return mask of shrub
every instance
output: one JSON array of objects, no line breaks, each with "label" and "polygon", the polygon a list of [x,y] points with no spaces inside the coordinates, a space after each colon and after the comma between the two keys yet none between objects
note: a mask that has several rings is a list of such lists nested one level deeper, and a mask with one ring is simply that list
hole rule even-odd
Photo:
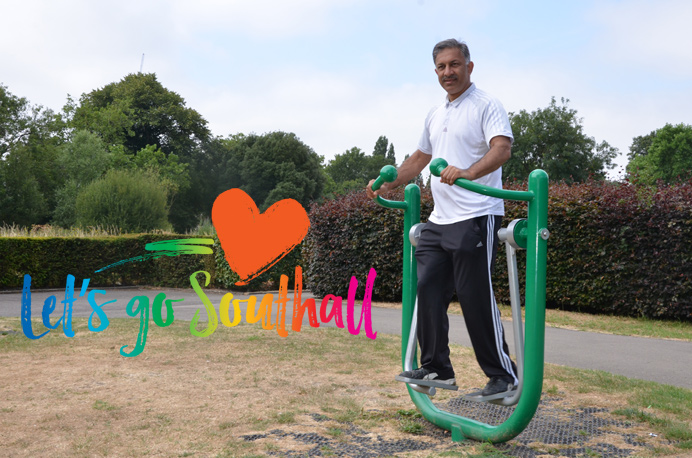
[{"label": "shrub", "polygon": [[167,220],[168,211],[166,190],[155,176],[148,173],[136,170],[127,171],[111,169],[103,178],[96,180],[85,187],[77,196],[76,205],[77,218],[78,224],[84,227],[89,226],[117,227],[126,232],[144,232],[166,228],[170,226]]}]

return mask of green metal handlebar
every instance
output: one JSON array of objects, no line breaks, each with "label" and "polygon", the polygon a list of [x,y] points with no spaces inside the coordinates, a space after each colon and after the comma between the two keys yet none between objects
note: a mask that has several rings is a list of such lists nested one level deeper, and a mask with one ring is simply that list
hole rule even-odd
[{"label": "green metal handlebar", "polygon": [[[530,201],[534,198],[534,193],[530,191],[518,191],[499,189],[474,182],[463,178],[460,178],[455,181],[455,184],[465,189],[481,194],[489,196],[509,200]],[[433,175],[439,177],[442,172],[448,165],[447,161],[442,158],[435,158],[430,165],[430,170]]]},{"label": "green metal handlebar", "polygon": [[[395,167],[391,165],[386,165],[380,170],[380,174],[373,184],[371,189],[375,191],[379,190],[382,185],[386,182],[391,182],[395,181],[398,175]],[[376,195],[375,200],[381,205],[387,208],[401,209],[405,210],[409,205],[405,202],[388,200]]]},{"label": "green metal handlebar", "polygon": [[386,182],[391,182],[395,181],[398,175],[395,167],[391,165],[386,165],[380,170],[380,174],[375,181],[372,186],[372,190],[375,191],[379,190],[382,185]]}]

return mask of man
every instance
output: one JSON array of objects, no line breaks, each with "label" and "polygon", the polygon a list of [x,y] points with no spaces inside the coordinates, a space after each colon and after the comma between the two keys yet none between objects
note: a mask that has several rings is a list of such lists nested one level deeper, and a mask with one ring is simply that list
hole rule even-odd
[{"label": "man", "polygon": [[438,179],[432,176],[431,184],[435,207],[421,233],[415,254],[418,267],[418,340],[421,352],[419,369],[403,372],[401,376],[418,380],[434,380],[452,385],[456,384],[454,371],[449,357],[447,308],[455,291],[460,302],[469,334],[480,366],[490,380],[482,391],[483,397],[511,391],[517,384],[516,367],[510,358],[491,282],[498,242],[497,235],[504,213],[504,200],[480,195],[453,184],[460,177],[498,188],[502,187],[501,167],[510,157],[513,137],[508,117],[500,102],[474,85],[470,79],[474,66],[465,43],[450,38],[439,43],[433,48],[433,58],[440,85],[447,93],[445,103],[430,111],[416,152],[399,167],[397,181],[384,184],[378,191],[372,192],[372,180],[366,190],[371,199],[380,193],[409,182],[421,172],[433,158],[442,157],[449,163]]}]

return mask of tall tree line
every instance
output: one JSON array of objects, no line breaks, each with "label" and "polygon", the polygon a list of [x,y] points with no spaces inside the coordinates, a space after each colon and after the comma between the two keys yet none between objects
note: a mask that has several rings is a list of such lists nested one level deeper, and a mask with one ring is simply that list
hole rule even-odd
[{"label": "tall tree line", "polygon": [[[294,198],[307,208],[314,201],[362,189],[386,164],[397,165],[394,147],[384,135],[378,138],[370,154],[355,145],[327,162],[293,133],[272,132],[261,135],[237,133],[223,137],[212,135],[202,114],[187,106],[183,97],[161,85],[155,74],[137,73],[83,95],[76,101],[69,98],[63,110],[57,113],[13,94],[0,83],[0,224],[27,226],[36,224],[79,225],[114,225],[130,231],[158,229],[188,230],[209,214],[215,197],[225,190],[236,186],[248,192],[262,209],[283,198]],[[524,180],[535,167],[545,169],[553,181],[579,182],[590,178],[604,179],[619,151],[604,141],[598,142],[584,132],[582,121],[566,99],[551,99],[549,106],[530,112],[523,110],[509,115],[515,139],[510,160],[503,166],[504,178]],[[650,133],[634,138],[629,155],[628,178],[645,184],[690,179],[692,148],[692,126],[669,124]],[[129,217],[115,207],[127,208],[127,201],[142,208]],[[103,196],[117,195],[112,202]]]},{"label": "tall tree line", "polygon": [[[213,202],[218,194],[231,187],[244,188],[263,209],[283,198],[294,198],[306,206],[321,195],[326,178],[322,166],[322,158],[293,134],[274,132],[263,135],[232,135],[225,138],[212,136],[206,121],[195,109],[187,107],[181,96],[163,87],[154,74],[130,74],[120,81],[82,95],[78,101],[69,100],[61,113],[54,113],[14,95],[3,85],[0,89],[0,224],[25,226],[38,224],[118,226],[127,231],[161,229],[188,230],[210,214]],[[128,217],[122,209],[129,205],[142,208]],[[124,179],[124,173],[136,181]]]}]

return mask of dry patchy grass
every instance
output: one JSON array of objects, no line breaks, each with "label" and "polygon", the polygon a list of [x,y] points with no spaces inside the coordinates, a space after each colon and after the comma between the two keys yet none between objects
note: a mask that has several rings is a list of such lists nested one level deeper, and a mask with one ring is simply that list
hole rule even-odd
[{"label": "dry patchy grass", "polygon": [[[463,456],[482,447],[479,443],[452,444],[450,438],[422,420],[406,418],[414,407],[403,385],[392,380],[400,364],[400,338],[379,333],[376,340],[350,335],[345,329],[306,329],[283,338],[256,325],[242,324],[231,329],[221,327],[208,338],[191,337],[188,323],[178,322],[167,328],[150,327],[145,352],[134,358],[122,358],[117,351],[124,345],[134,345],[139,321],[114,319],[103,333],[88,332],[85,319],[74,319],[75,338],[70,339],[55,331],[34,342],[22,335],[19,318],[0,318],[0,330],[16,331],[0,335],[0,392],[0,455],[14,457],[147,456],[248,457],[288,450],[297,453],[307,450],[306,444],[296,439],[298,432],[316,432],[330,439],[332,446],[346,440],[347,430],[354,427],[372,441],[411,439],[431,442],[430,450],[405,453],[400,456]],[[558,368],[548,368],[545,387],[562,396],[565,406],[597,405],[610,409],[627,407],[627,394],[602,396],[580,390],[579,382],[573,382]],[[457,372],[470,387],[481,387],[485,382],[470,349],[454,346],[451,351]],[[435,400],[442,403],[454,396],[444,391]],[[642,429],[641,434],[650,445],[660,445]],[[280,439],[270,433],[278,428],[286,434]],[[321,455],[331,456],[328,444]],[[242,437],[255,435],[256,440],[246,440]],[[421,434],[432,429],[437,435]]]}]

